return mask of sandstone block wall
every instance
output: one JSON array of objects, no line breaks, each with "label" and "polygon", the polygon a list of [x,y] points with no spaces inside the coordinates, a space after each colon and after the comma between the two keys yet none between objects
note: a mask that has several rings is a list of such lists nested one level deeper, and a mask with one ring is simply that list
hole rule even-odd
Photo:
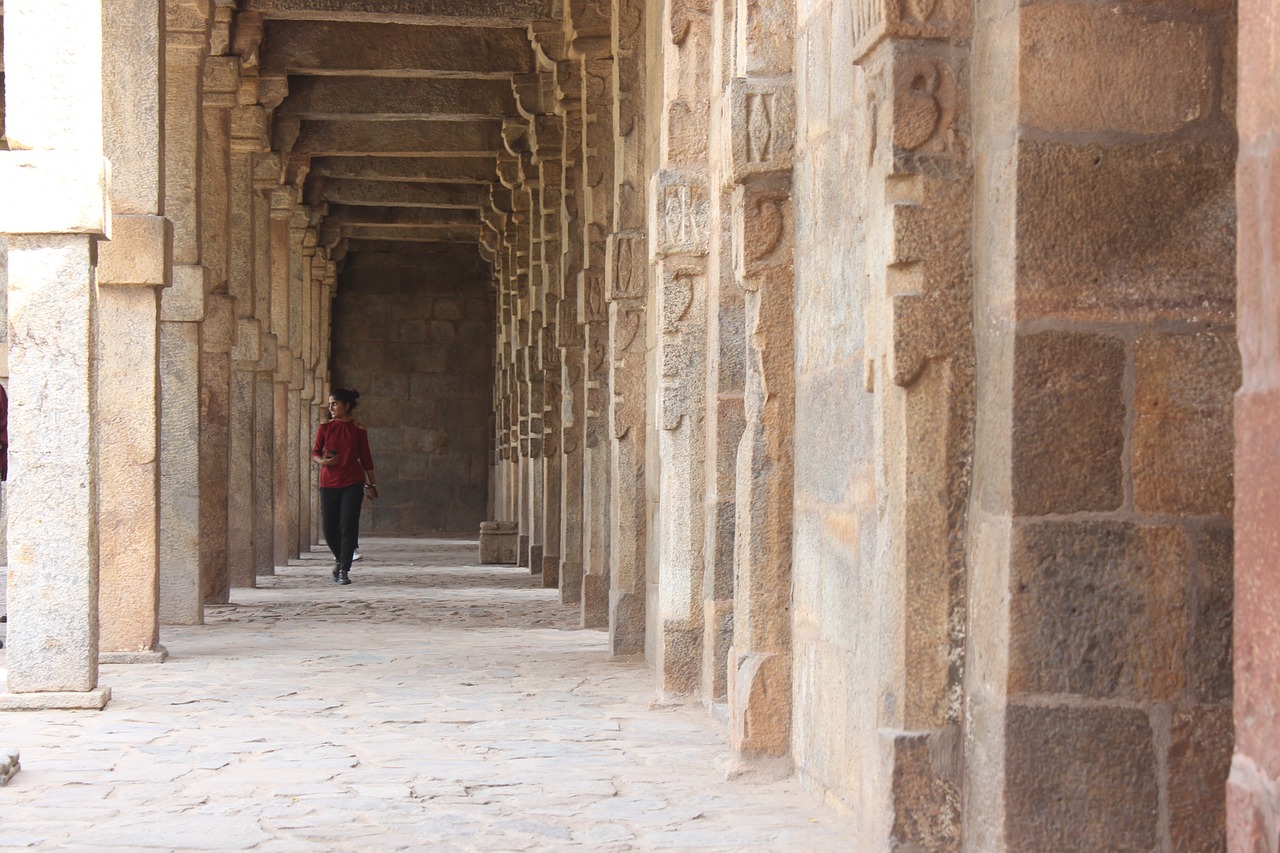
[{"label": "sandstone block wall", "polygon": [[488,274],[473,247],[445,247],[430,253],[402,255],[367,253],[354,257],[341,274],[333,306],[332,387],[354,388],[362,393],[356,416],[368,431],[377,474],[380,498],[366,503],[365,531],[384,535],[476,531],[486,515],[492,369],[493,307]]}]

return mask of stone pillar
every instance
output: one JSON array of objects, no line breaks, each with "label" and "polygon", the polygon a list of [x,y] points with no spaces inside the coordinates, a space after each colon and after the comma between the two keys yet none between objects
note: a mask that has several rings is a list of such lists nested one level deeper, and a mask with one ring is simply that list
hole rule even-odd
[{"label": "stone pillar", "polygon": [[311,436],[302,434],[312,418],[303,399],[306,383],[306,369],[302,358],[304,330],[304,306],[306,291],[310,285],[309,258],[306,245],[309,214],[295,204],[290,222],[289,236],[288,299],[288,415],[286,439],[287,528],[288,556],[295,559],[299,556],[308,532],[303,527],[304,485],[314,474],[308,461]]},{"label": "stone pillar", "polygon": [[30,149],[0,153],[0,188],[6,201],[0,214],[0,232],[8,235],[8,296],[10,336],[8,530],[9,558],[8,574],[7,695],[0,696],[2,708],[104,707],[110,690],[98,687],[98,486],[95,453],[95,240],[109,230],[103,130],[102,3],[83,0],[10,0],[5,18],[6,134]]},{"label": "stone pillar", "polygon": [[645,177],[646,53],[644,4],[638,0],[617,0],[614,5],[614,52],[613,75],[615,152],[613,220],[606,251],[606,291],[608,300],[609,414],[611,451],[610,502],[610,580],[609,617],[610,649],[615,656],[645,652],[647,548],[646,418],[647,392],[646,311],[649,285],[646,244]]},{"label": "stone pillar", "polygon": [[749,35],[736,54],[736,72],[725,100],[733,179],[733,240],[736,278],[744,291],[745,336],[744,430],[737,457],[734,574],[735,589],[733,645],[729,654],[728,690],[731,745],[741,757],[786,756],[791,732],[791,599],[794,388],[792,229],[790,154],[794,132],[789,104],[793,102],[792,66],[794,11],[787,2],[739,3],[734,14],[739,30]]},{"label": "stone pillar", "polygon": [[103,66],[105,146],[111,164],[112,238],[98,246],[98,409],[110,413],[111,429],[97,432],[96,456],[110,463],[99,466],[99,606],[101,662],[162,662],[166,652],[159,643],[158,483],[159,427],[158,383],[159,292],[172,278],[170,223],[161,214],[162,117],[160,107],[163,12],[160,0],[106,0],[103,5],[104,38],[109,49]]},{"label": "stone pillar", "polygon": [[659,492],[658,577],[650,578],[649,601],[657,604],[649,613],[647,630],[658,645],[655,664],[662,693],[692,693],[701,683],[703,629],[704,507],[707,257],[710,248],[709,223],[708,147],[710,134],[710,20],[693,1],[677,0],[666,5],[660,46],[663,63],[663,109],[658,121],[661,168],[650,181],[649,255],[657,267],[656,309],[658,382],[656,406]]},{"label": "stone pillar", "polygon": [[[255,190],[255,156],[265,144],[266,113],[261,106],[240,103],[231,113],[230,170],[230,222],[228,290],[234,304],[234,344],[231,355],[230,417],[228,443],[227,561],[231,587],[252,587],[256,585],[258,541],[256,486],[260,474],[257,454],[257,368],[262,356],[262,319],[257,295],[259,264],[265,261],[258,250],[258,232],[269,230],[269,222],[260,217],[260,196]],[[242,85],[238,98],[246,99],[246,86]]]},{"label": "stone pillar", "polygon": [[583,204],[585,188],[583,184],[583,125],[581,60],[567,59],[557,63],[558,112],[564,119],[560,222],[561,228],[561,289],[554,329],[560,353],[560,399],[552,405],[559,405],[561,442],[560,537],[559,587],[563,603],[579,606],[582,601],[584,504],[584,472],[585,356],[583,330],[578,312],[584,260]]},{"label": "stone pillar", "polygon": [[[930,32],[937,41],[890,29],[888,39],[868,38],[855,52],[866,83],[866,120],[879,122],[873,142],[868,142],[865,201],[863,207],[867,279],[865,390],[874,392],[875,484],[878,525],[874,566],[875,586],[888,591],[876,596],[875,609],[858,615],[880,641],[868,643],[858,666],[873,687],[857,695],[864,715],[877,708],[877,729],[860,731],[866,761],[879,768],[874,787],[890,792],[889,811],[868,810],[862,825],[867,838],[909,837],[913,843],[959,845],[960,831],[963,674],[955,663],[964,657],[964,581],[969,465],[973,451],[973,345],[968,329],[973,313],[968,219],[972,207],[969,124],[959,87],[968,75],[965,55],[950,44],[968,37],[968,19],[960,15]],[[796,673],[796,696],[824,675],[807,665]],[[892,710],[883,709],[883,695],[900,697]],[[919,116],[937,119],[923,131]],[[940,756],[937,761],[921,762],[920,755]],[[929,98],[916,98],[923,85]]]},{"label": "stone pillar", "polygon": [[[1045,849],[1068,837],[1080,849],[1220,849],[1225,832],[1224,785],[1231,759],[1231,622],[1232,394],[1239,382],[1233,252],[1234,65],[1219,47],[1234,40],[1232,14],[1188,7],[1172,19],[1152,20],[1141,3],[1089,8],[1057,3],[1025,6],[994,1],[977,4],[974,20],[998,22],[975,31],[971,94],[961,102],[1001,107],[973,114],[976,425],[969,527],[969,634],[965,667],[965,844],[980,849]],[[920,71],[902,101],[945,108],[947,77]],[[1061,794],[1066,779],[1089,785],[1088,797]],[[918,139],[924,126],[915,120],[901,140]]]},{"label": "stone pillar", "polygon": [[160,596],[162,624],[202,624],[204,589],[200,551],[200,360],[199,325],[204,319],[207,271],[201,264],[199,197],[203,70],[208,51],[212,9],[207,0],[167,0],[166,12],[164,212],[173,225],[173,284],[161,292],[160,371],[161,402],[160,501]]},{"label": "stone pillar", "polygon": [[1276,338],[1276,307],[1280,302],[1280,256],[1275,252],[1280,212],[1280,97],[1273,82],[1280,78],[1280,20],[1272,3],[1242,0],[1239,11],[1239,109],[1240,156],[1237,162],[1236,187],[1239,220],[1237,233],[1238,315],[1244,380],[1235,400],[1235,569],[1234,657],[1235,749],[1228,785],[1228,847],[1235,852],[1280,849],[1280,703],[1275,687],[1280,681],[1280,590],[1275,581],[1280,572],[1276,522],[1280,512],[1275,485],[1280,477],[1280,346]]},{"label": "stone pillar", "polygon": [[535,116],[536,142],[535,163],[538,169],[541,194],[543,290],[542,311],[543,321],[536,344],[543,377],[543,447],[544,471],[543,494],[543,544],[541,568],[544,588],[558,588],[560,584],[562,489],[562,363],[556,328],[560,318],[560,304],[563,292],[560,219],[563,197],[563,151],[564,119],[556,115]]},{"label": "stone pillar", "polygon": [[270,226],[271,330],[276,345],[272,421],[273,428],[271,457],[273,462],[272,496],[273,532],[273,565],[283,566],[288,564],[291,543],[296,543],[296,537],[290,537],[290,514],[289,495],[292,490],[289,475],[290,398],[289,383],[292,376],[292,357],[288,347],[289,331],[290,225],[293,212],[293,201],[288,190],[277,188],[271,192]]},{"label": "stone pillar", "polygon": [[[199,193],[202,265],[207,269],[209,293],[201,329],[200,458],[200,554],[205,603],[226,603],[229,599],[228,551],[229,446],[231,378],[230,353],[235,333],[235,306],[228,292],[230,229],[230,112],[236,105],[239,86],[239,59],[217,54],[205,60],[202,105],[201,183]],[[221,4],[215,11],[212,37],[217,53],[223,52],[231,9]]]},{"label": "stone pillar", "polygon": [[608,330],[608,309],[606,303],[606,236],[612,227],[614,201],[613,58],[592,56],[584,58],[583,87],[584,121],[583,157],[584,189],[582,208],[584,270],[579,292],[578,312],[584,324],[584,368],[582,377],[584,406],[583,501],[583,561],[582,618],[584,628],[607,629],[609,622],[610,557],[609,522],[611,458],[608,418],[609,391]]},{"label": "stone pillar", "polygon": [[[732,643],[734,586],[733,567],[736,503],[736,457],[744,425],[743,402],[743,356],[746,346],[743,330],[743,291],[734,278],[732,211],[733,201],[732,167],[721,144],[710,149],[708,229],[711,241],[707,263],[707,323],[704,506],[703,640],[702,689],[703,701],[712,705],[727,702],[728,653]],[[723,139],[728,132],[730,89],[727,82],[735,75],[732,61],[736,40],[734,0],[714,0],[712,18],[712,138]]]},{"label": "stone pillar", "polygon": [[277,337],[273,332],[273,271],[271,198],[279,177],[279,160],[275,155],[259,155],[254,156],[253,242],[252,249],[254,254],[253,289],[254,314],[257,319],[260,348],[254,371],[253,468],[252,488],[254,513],[253,564],[255,577],[274,575],[275,560],[275,375],[278,353]]}]

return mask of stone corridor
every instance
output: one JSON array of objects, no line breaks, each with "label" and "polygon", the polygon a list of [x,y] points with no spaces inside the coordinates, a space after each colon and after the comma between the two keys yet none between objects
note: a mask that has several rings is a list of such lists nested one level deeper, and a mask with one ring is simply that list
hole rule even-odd
[{"label": "stone corridor", "polygon": [[577,630],[576,614],[523,568],[476,566],[475,542],[435,539],[368,539],[352,587],[330,584],[324,554],[310,553],[207,613],[206,624],[165,631],[170,658],[163,666],[106,667],[113,698],[104,711],[17,713],[4,715],[0,746],[21,749],[22,769],[0,793],[0,850],[250,850],[259,851],[408,850],[735,850],[816,851],[848,849],[848,826],[793,780],[726,780],[725,741],[698,705],[653,704],[652,676],[644,663],[609,661],[605,633]]}]

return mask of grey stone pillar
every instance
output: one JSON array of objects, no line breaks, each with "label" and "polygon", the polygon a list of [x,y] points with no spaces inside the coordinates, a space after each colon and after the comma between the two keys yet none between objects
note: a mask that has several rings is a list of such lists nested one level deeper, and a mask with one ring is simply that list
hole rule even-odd
[{"label": "grey stone pillar", "polygon": [[170,624],[197,624],[202,623],[204,594],[200,553],[200,335],[208,289],[207,270],[200,263],[200,213],[197,189],[199,182],[204,64],[208,51],[212,10],[207,2],[189,0],[166,4],[166,25],[164,209],[174,228],[173,284],[161,294],[160,370],[161,399],[160,562],[160,622]]},{"label": "grey stone pillar", "polygon": [[6,201],[0,214],[0,232],[8,236],[8,294],[10,339],[9,432],[10,442],[7,684],[11,694],[0,694],[0,708],[104,707],[110,690],[98,687],[98,487],[95,453],[95,335],[96,283],[93,243],[109,230],[102,119],[102,4],[88,0],[10,0],[5,21],[7,134],[31,149],[0,153],[0,189]]}]

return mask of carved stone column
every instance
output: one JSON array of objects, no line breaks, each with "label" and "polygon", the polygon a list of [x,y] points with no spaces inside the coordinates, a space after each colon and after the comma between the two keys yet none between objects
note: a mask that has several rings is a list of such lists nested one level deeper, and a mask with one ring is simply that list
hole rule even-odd
[{"label": "carved stone column", "polygon": [[98,245],[98,408],[112,410],[112,429],[97,433],[97,458],[114,461],[99,468],[100,662],[162,662],[166,652],[159,643],[158,481],[159,427],[158,372],[159,290],[171,281],[171,228],[161,214],[162,148],[160,97],[163,38],[163,9],[160,0],[108,0],[104,5],[105,39],[120,60],[104,63],[105,144],[112,167],[112,239]]},{"label": "carved stone column", "polygon": [[652,177],[649,190],[651,259],[657,264],[658,399],[656,408],[659,473],[659,514],[656,612],[649,613],[648,628],[656,640],[658,681],[663,692],[690,693],[700,685],[703,659],[702,600],[704,558],[706,319],[709,192],[708,182],[710,21],[701,3],[678,0],[666,5],[661,47],[664,66],[663,110],[659,120],[661,170]]},{"label": "carved stone column", "polygon": [[[235,107],[239,85],[239,60],[234,56],[214,55],[205,61],[202,104],[203,128],[200,193],[201,263],[208,272],[209,293],[201,329],[200,380],[200,554],[205,603],[228,602],[230,585],[227,566],[228,530],[228,455],[231,375],[230,352],[235,332],[234,307],[228,292],[230,228],[230,111]],[[220,55],[225,50],[232,8],[220,4],[216,9],[210,40]]]},{"label": "carved stone column", "polygon": [[[972,265],[969,244],[972,191],[967,108],[961,87],[966,77],[965,54],[944,43],[911,38],[890,28],[889,35],[857,58],[866,76],[868,122],[875,122],[874,143],[868,145],[867,185],[878,188],[866,194],[867,266],[869,288],[866,387],[875,394],[877,464],[875,478],[880,524],[875,569],[877,583],[892,589],[866,618],[886,640],[871,647],[862,669],[876,672],[876,688],[863,696],[868,713],[887,692],[899,697],[892,713],[880,712],[875,755],[865,758],[885,769],[875,783],[892,792],[891,814],[876,816],[875,833],[882,837],[909,837],[917,844],[960,849],[961,742],[965,600],[964,540],[973,431]],[[967,21],[957,20],[949,31],[955,41],[968,37]],[[941,757],[924,763],[922,754]]]},{"label": "carved stone column", "polygon": [[166,0],[165,133],[165,214],[174,225],[173,284],[161,292],[160,373],[161,400],[160,507],[160,599],[162,624],[200,624],[203,620],[204,586],[202,575],[200,513],[200,325],[205,315],[205,297],[208,291],[207,270],[201,263],[200,203],[197,192],[201,159],[204,64],[209,52],[212,4],[204,0]]},{"label": "carved stone column", "polygon": [[582,626],[599,629],[608,628],[610,569],[609,509],[610,505],[611,447],[609,436],[609,410],[608,309],[606,303],[606,236],[612,227],[614,200],[614,169],[613,58],[586,57],[583,64],[583,106],[584,110],[582,227],[583,231],[583,276],[579,291],[578,312],[584,327],[584,368],[582,377],[584,406],[583,549]]},{"label": "carved stone column", "polygon": [[270,227],[271,315],[271,332],[275,342],[275,353],[273,379],[272,447],[273,471],[273,565],[287,565],[290,555],[291,546],[296,546],[296,536],[291,535],[290,493],[297,494],[289,475],[290,413],[290,386],[293,364],[289,343],[290,290],[289,286],[291,261],[290,228],[294,207],[291,191],[278,188],[271,192]]},{"label": "carved stone column", "polygon": [[744,433],[738,450],[736,482],[734,639],[729,658],[730,741],[736,753],[745,757],[787,755],[791,729],[791,599],[794,389],[791,151],[794,133],[792,63],[794,11],[788,2],[739,3],[736,10],[737,27],[750,35],[737,54],[736,73],[722,102],[730,147],[731,178],[737,185],[732,199],[735,275],[745,292]]},{"label": "carved stone column", "polygon": [[104,707],[111,691],[98,687],[99,621],[98,485],[95,452],[95,309],[97,286],[93,264],[94,242],[110,230],[104,154],[101,3],[78,0],[10,0],[5,19],[6,133],[30,149],[0,153],[0,188],[6,201],[0,213],[0,233],[8,235],[9,383],[8,579],[7,694],[0,694],[0,708]]},{"label": "carved stone column", "polygon": [[564,120],[561,193],[561,286],[557,317],[554,326],[561,366],[559,406],[561,441],[560,543],[559,584],[562,603],[580,606],[582,600],[584,504],[584,478],[585,364],[584,333],[578,309],[583,276],[584,252],[583,209],[583,154],[582,61],[576,58],[563,60],[557,64],[556,81],[558,94],[557,111]]},{"label": "carved stone column", "polygon": [[606,251],[606,287],[609,322],[609,413],[611,452],[610,505],[610,587],[609,616],[610,648],[614,655],[641,653],[645,647],[647,571],[646,404],[646,315],[649,283],[645,231],[645,102],[646,52],[643,3],[638,0],[617,0],[614,5],[614,56],[613,73],[615,152],[613,220]]},{"label": "carved stone column", "polygon": [[[707,349],[704,529],[703,637],[702,694],[706,704],[726,703],[729,649],[732,643],[734,588],[733,563],[736,504],[736,457],[744,425],[743,402],[743,364],[746,344],[743,327],[743,291],[735,279],[733,228],[733,189],[731,157],[723,144],[713,146],[710,153],[709,233],[711,242],[707,262]],[[731,112],[726,105],[732,94],[727,82],[735,76],[732,60],[736,38],[734,0],[714,0],[712,7],[712,138],[722,142],[728,137]]]},{"label": "carved stone column", "polygon": [[255,155],[253,181],[253,302],[259,342],[258,358],[254,366],[253,463],[252,489],[254,512],[253,561],[255,576],[274,575],[275,559],[275,375],[278,353],[277,339],[273,331],[273,272],[271,199],[277,184],[280,167],[276,155]]},{"label": "carved stone column", "polygon": [[[256,374],[262,355],[262,318],[257,315],[258,264],[264,262],[258,250],[258,231],[266,231],[270,226],[260,218],[260,196],[254,182],[255,158],[265,144],[266,114],[257,104],[240,104],[231,114],[230,189],[230,251],[227,288],[235,307],[234,345],[231,356],[230,430],[228,440],[228,476],[230,484],[227,508],[229,582],[232,587],[252,587],[256,585],[258,537],[256,490],[260,461],[255,453],[258,383]],[[242,85],[240,99],[253,96]]]}]

